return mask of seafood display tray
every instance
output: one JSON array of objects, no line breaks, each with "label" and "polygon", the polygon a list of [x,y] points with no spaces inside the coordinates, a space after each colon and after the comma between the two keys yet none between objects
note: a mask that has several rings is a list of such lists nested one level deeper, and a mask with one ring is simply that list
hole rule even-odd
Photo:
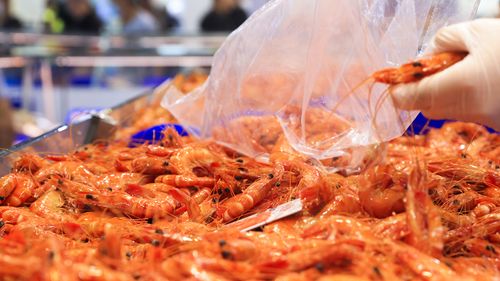
[{"label": "seafood display tray", "polygon": [[114,107],[90,114],[71,124],[62,125],[40,136],[18,144],[6,150],[0,151],[0,177],[10,172],[12,160],[17,157],[20,153],[31,152],[35,152],[39,154],[63,154],[68,153],[78,147],[99,140],[103,140],[110,139],[116,131],[116,129],[130,125],[133,120],[135,112],[148,106],[157,94],[156,90],[148,90],[140,95]]}]

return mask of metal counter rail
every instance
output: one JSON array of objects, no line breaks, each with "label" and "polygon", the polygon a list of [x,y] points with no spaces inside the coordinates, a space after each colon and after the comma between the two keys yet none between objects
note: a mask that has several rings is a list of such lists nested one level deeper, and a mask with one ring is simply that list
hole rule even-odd
[{"label": "metal counter rail", "polygon": [[63,56],[55,58],[55,64],[60,67],[207,67],[211,66],[212,60],[212,56],[171,56],[167,57],[145,56]]},{"label": "metal counter rail", "polygon": [[97,36],[93,35],[47,34],[24,32],[0,32],[0,44],[8,46],[31,46],[48,47],[87,48],[98,48],[103,50],[116,48],[120,49],[132,47],[145,48],[155,48],[162,45],[202,46],[208,48],[218,48],[227,37],[227,33],[205,34],[167,34],[147,35],[138,37],[134,36],[107,35]]}]

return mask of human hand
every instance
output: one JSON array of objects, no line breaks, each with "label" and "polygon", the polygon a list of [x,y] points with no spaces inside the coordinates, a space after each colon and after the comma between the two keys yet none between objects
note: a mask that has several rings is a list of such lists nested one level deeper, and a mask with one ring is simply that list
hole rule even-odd
[{"label": "human hand", "polygon": [[448,51],[465,51],[470,54],[461,61],[443,71],[423,79],[419,82],[395,86],[391,91],[394,103],[397,107],[408,110],[420,110],[427,117],[435,119],[453,119],[481,123],[500,131],[500,37],[496,35],[500,33],[500,19],[482,19],[449,26],[441,29],[434,38],[433,47],[433,52],[438,53]]}]

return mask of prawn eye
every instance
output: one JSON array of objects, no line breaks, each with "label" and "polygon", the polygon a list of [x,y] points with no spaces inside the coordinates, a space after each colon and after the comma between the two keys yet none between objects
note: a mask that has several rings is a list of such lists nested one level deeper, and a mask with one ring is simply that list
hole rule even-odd
[{"label": "prawn eye", "polygon": [[222,251],[221,254],[224,259],[230,259],[232,255],[231,256],[231,252],[227,251]]},{"label": "prawn eye", "polygon": [[382,276],[380,269],[376,266],[374,267],[373,268],[374,273],[378,275],[378,276]]},{"label": "prawn eye", "polygon": [[318,272],[323,272],[325,269],[323,264],[321,263],[317,263],[315,266],[316,270],[320,271]]},{"label": "prawn eye", "polygon": [[421,62],[417,61],[416,61],[412,63],[412,66],[415,67],[422,67],[423,66]]},{"label": "prawn eye", "polygon": [[92,211],[92,207],[90,205],[86,204],[84,204],[82,209],[84,212],[88,212]]},{"label": "prawn eye", "polygon": [[487,245],[485,248],[486,250],[496,254],[496,252],[495,248],[491,245]]},{"label": "prawn eye", "polygon": [[424,74],[423,76],[423,73],[419,72],[417,72],[413,74],[413,77],[417,79],[423,78]]}]

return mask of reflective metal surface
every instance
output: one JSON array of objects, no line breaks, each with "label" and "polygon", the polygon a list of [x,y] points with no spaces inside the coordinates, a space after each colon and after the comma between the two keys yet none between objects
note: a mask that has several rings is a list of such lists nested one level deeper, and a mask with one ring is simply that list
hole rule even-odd
[{"label": "reflective metal surface", "polygon": [[90,127],[92,118],[89,117],[87,120],[82,121],[78,124],[66,125],[61,126],[38,137],[11,147],[9,150],[0,151],[0,175],[3,175],[9,172],[12,162],[22,153],[30,153],[34,152],[42,154],[59,154],[68,152],[81,145],[84,144]]},{"label": "reflective metal surface", "polygon": [[9,33],[0,31],[0,55],[7,56],[18,56],[26,58],[49,58],[54,59],[58,57],[70,56],[83,57],[112,57],[116,56],[123,57],[145,56],[168,57],[193,56],[212,56],[221,45],[227,36],[226,34],[194,35],[175,35],[169,34],[153,36],[134,37],[114,36],[59,35],[31,33]]},{"label": "reflective metal surface", "polygon": [[[104,140],[111,139],[117,128],[125,127],[132,124],[134,117],[134,113],[141,109],[146,108],[161,91],[156,91],[150,90],[139,96],[116,106],[85,117],[73,124],[61,126],[38,137],[33,139],[16,145],[7,150],[0,151],[0,176],[9,173],[13,161],[22,153],[37,153],[42,155],[53,154],[65,154],[85,144],[91,143],[97,140]],[[162,90],[162,87],[157,88]]]}]

